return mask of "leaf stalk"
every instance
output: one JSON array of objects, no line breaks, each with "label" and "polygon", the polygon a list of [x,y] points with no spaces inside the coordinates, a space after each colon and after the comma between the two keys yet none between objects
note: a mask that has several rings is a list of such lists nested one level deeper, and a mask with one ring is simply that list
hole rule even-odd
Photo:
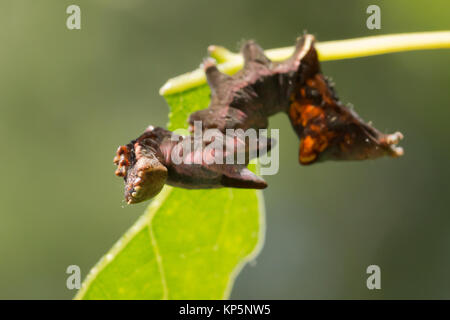
[{"label": "leaf stalk", "polygon": [[[355,58],[399,52],[418,50],[443,49],[450,48],[450,31],[436,31],[432,32],[426,32],[395,34],[374,36],[351,39],[321,42],[316,42],[316,47],[321,61],[326,61]],[[206,79],[203,70],[200,68],[168,80],[161,88],[159,93],[164,96],[184,91],[206,83]],[[219,70],[230,75],[235,73],[241,69],[243,65],[243,59],[240,54],[234,53],[223,47],[213,45],[208,48],[209,55],[217,60]],[[292,54],[294,47],[285,47],[265,51],[266,55],[273,61],[280,61],[286,59]]]}]

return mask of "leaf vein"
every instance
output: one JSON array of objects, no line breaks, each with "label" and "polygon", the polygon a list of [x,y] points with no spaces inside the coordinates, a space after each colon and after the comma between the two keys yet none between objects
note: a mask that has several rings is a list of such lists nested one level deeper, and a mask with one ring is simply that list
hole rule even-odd
[{"label": "leaf vein", "polygon": [[149,235],[151,240],[152,246],[154,250],[157,264],[162,286],[163,292],[162,300],[168,300],[169,293],[163,265],[162,257],[160,253],[158,244],[152,228],[152,222],[150,221],[148,225]]}]

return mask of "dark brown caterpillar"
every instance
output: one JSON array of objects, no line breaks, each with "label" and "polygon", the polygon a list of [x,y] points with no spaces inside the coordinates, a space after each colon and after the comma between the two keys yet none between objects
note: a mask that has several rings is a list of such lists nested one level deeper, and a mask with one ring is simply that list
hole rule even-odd
[{"label": "dark brown caterpillar", "polygon": [[[211,60],[205,60],[204,68],[211,91],[211,100],[209,108],[190,114],[189,121],[191,132],[196,121],[201,121],[202,129],[216,129],[215,139],[224,142],[233,141],[235,148],[211,151],[204,148],[190,152],[183,151],[182,145],[192,145],[199,143],[205,148],[213,142],[202,137],[200,142],[191,135],[183,137],[174,135],[168,130],[150,127],[139,137],[127,145],[119,147],[114,162],[118,167],[115,174],[125,179],[125,198],[128,203],[135,203],[147,200],[156,195],[166,183],[174,186],[193,189],[204,188],[232,187],[261,189],[267,186],[264,180],[251,172],[246,167],[250,159],[267,151],[273,145],[273,141],[260,139],[255,150],[251,150],[245,139],[240,136],[226,134],[226,129],[267,129],[269,116],[279,112],[286,112],[300,140],[299,162],[304,165],[326,160],[356,160],[373,159],[385,155],[396,157],[403,155],[402,148],[395,146],[402,137],[402,133],[384,134],[361,120],[356,113],[342,104],[337,97],[332,85],[321,72],[313,36],[306,35],[299,39],[293,55],[287,60],[280,62],[272,62],[265,56],[263,51],[256,43],[249,41],[241,48],[245,63],[243,69],[232,77],[220,72]],[[228,155],[237,156],[239,150],[244,150],[246,162],[242,164],[210,163],[211,158],[225,159]],[[182,163],[175,163],[171,157],[174,152],[183,159]],[[197,163],[193,159],[201,159]]]},{"label": "dark brown caterpillar", "polygon": [[191,125],[196,121],[202,121],[204,128],[217,128],[223,132],[228,128],[241,128],[245,130],[249,128],[267,128],[269,116],[279,112],[286,112],[300,140],[299,162],[304,165],[326,160],[357,160],[372,159],[386,155],[397,157],[403,154],[403,150],[395,145],[404,136],[399,132],[392,134],[384,134],[361,120],[356,113],[342,104],[339,100],[331,84],[321,72],[317,53],[314,47],[314,36],[306,35],[298,39],[294,54],[288,59],[281,62],[273,62],[268,59],[261,48],[252,40],[243,45],[244,68],[232,77],[220,72],[210,59],[204,63],[204,68],[211,91],[211,102],[209,108],[192,113],[189,119]]}]

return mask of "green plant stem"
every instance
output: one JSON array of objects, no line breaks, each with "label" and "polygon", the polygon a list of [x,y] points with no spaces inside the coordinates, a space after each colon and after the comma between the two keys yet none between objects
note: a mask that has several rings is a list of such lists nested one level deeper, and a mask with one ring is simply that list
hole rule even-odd
[{"label": "green plant stem", "polygon": [[[316,43],[316,47],[321,61],[335,60],[370,56],[397,52],[417,50],[437,49],[450,48],[450,31],[436,31],[432,32],[411,33],[376,36]],[[183,91],[206,83],[206,79],[202,69],[197,69],[193,71],[168,80],[160,89],[160,95],[168,95]],[[243,64],[243,57],[239,54],[233,53],[225,48],[218,46],[210,46],[208,49],[210,55],[219,62],[218,68],[223,72],[229,74],[233,74],[242,68]],[[279,61],[288,58],[292,53],[295,47],[283,47],[285,48],[271,49],[265,52],[270,59],[274,61]]]}]

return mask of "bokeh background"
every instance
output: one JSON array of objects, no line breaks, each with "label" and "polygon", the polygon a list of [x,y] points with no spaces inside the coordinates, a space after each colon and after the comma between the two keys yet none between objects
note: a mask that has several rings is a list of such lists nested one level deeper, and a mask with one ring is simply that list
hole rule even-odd
[{"label": "bokeh background", "polygon": [[[316,35],[319,41],[392,33],[450,29],[450,3],[446,0],[436,0],[431,3],[407,0],[385,1],[263,0],[229,1],[141,0],[49,1],[2,0],[0,4],[0,144],[1,148],[0,221],[0,299],[70,299],[76,293],[65,288],[66,266],[78,264],[84,275],[142,213],[146,205],[123,206],[122,181],[114,176],[112,158],[117,147],[135,137],[149,124],[165,126],[169,109],[157,90],[169,78],[197,67],[205,55],[208,44],[219,44],[236,50],[242,39],[255,39],[265,48],[288,46],[305,30]],[[280,129],[281,164],[278,175],[266,177],[270,187],[264,191],[267,211],[267,230],[265,246],[255,262],[245,267],[235,283],[231,298],[311,299],[450,298],[450,212],[449,207],[450,145],[450,50],[402,53],[323,63],[323,72],[332,77],[342,100],[353,104],[360,115],[385,132],[402,131],[406,138],[402,144],[406,152],[404,158],[350,163],[327,163],[303,168],[297,164],[298,141],[284,115],[273,117],[271,127]],[[71,4],[80,5],[82,12],[82,30],[72,31],[66,29],[66,7]],[[380,265],[382,273],[382,290],[369,291],[366,287],[366,267],[372,264]],[[381,8],[382,30],[366,29],[366,7],[377,3]]]}]

